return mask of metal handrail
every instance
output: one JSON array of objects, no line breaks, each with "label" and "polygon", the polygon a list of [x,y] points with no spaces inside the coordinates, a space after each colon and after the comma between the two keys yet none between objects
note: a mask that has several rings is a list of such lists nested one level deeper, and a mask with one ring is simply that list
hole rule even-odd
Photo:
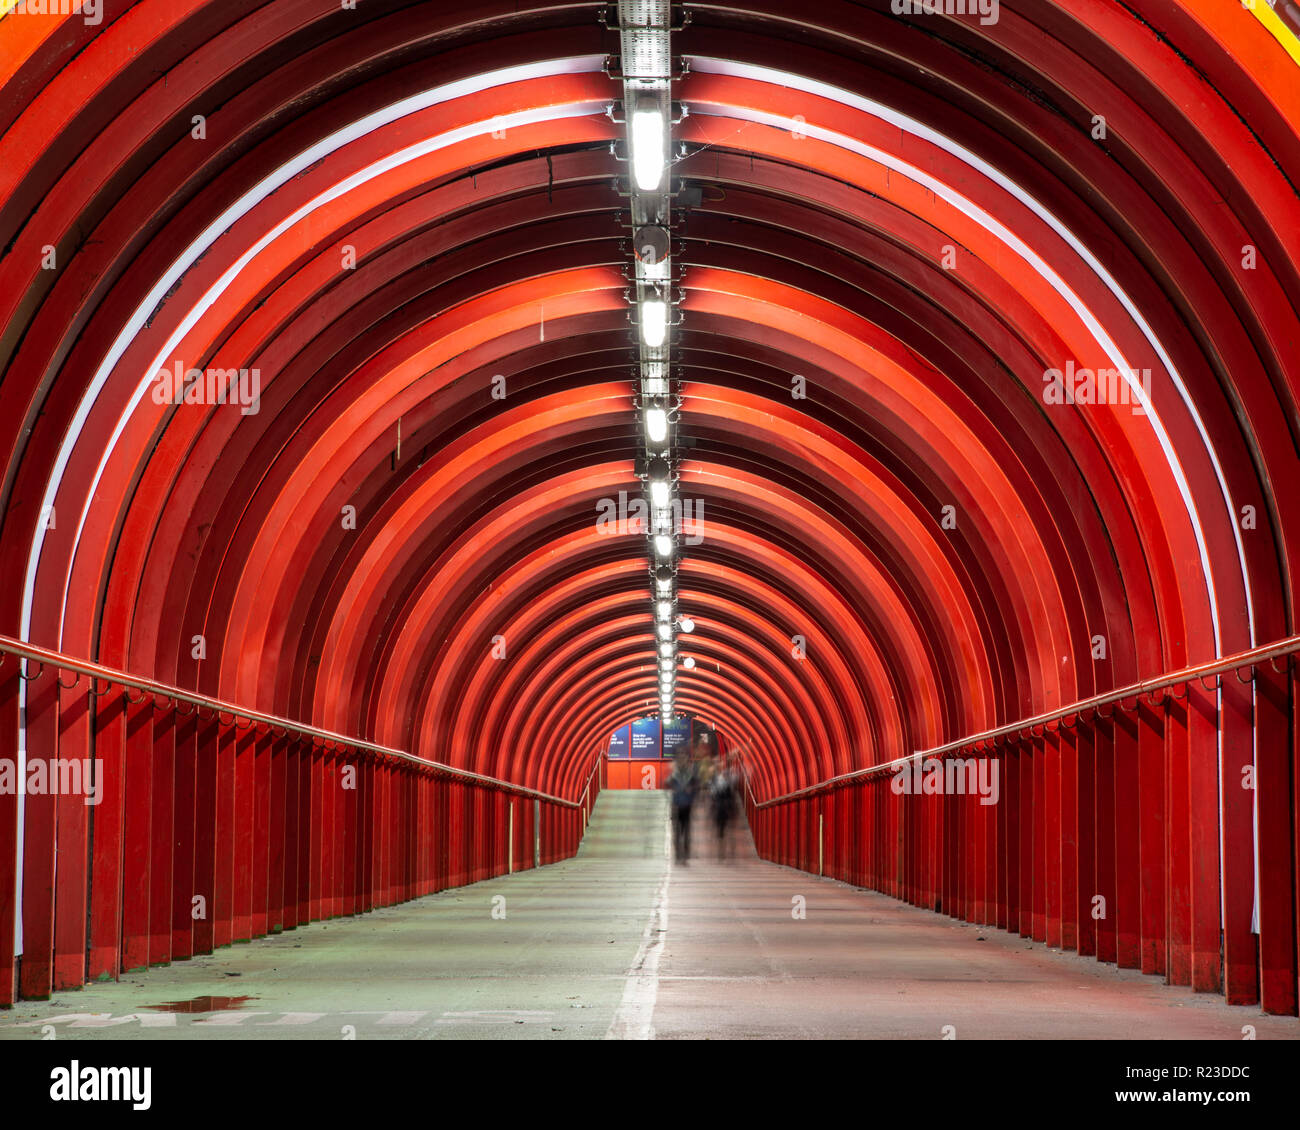
[{"label": "metal handrail", "polygon": [[1185,668],[1088,698],[1055,710],[962,738],[936,747],[872,766],[842,774],[762,802],[755,801],[755,808],[763,808],[815,793],[848,781],[895,770],[919,759],[938,757],[1029,729],[1110,704],[1121,704],[1125,700],[1214,676],[1300,652],[1300,634],[1221,659]]},{"label": "metal handrail", "polygon": [[591,783],[599,769],[602,754],[598,751],[593,763],[593,768],[586,781],[578,807],[585,807]]},{"label": "metal handrail", "polygon": [[0,653],[9,653],[21,658],[107,680],[124,688],[131,688],[177,701],[228,713],[270,727],[277,727],[302,736],[405,761],[477,783],[499,787],[507,791],[575,809],[581,807],[581,802],[569,800],[516,784],[420,757],[410,753],[304,724],[285,718],[245,708],[229,702],[137,676],[99,664],[66,656],[61,653],[0,635]]}]

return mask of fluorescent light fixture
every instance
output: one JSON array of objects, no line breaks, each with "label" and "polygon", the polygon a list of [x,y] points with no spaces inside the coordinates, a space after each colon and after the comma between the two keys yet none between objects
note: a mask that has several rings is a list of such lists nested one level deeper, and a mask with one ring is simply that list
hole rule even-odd
[{"label": "fluorescent light fixture", "polygon": [[680,621],[680,626],[683,632],[689,633],[693,632],[695,625],[693,620],[688,617],[683,617]]},{"label": "fluorescent light fixture", "polygon": [[659,348],[663,346],[667,337],[668,311],[667,303],[659,298],[642,302],[640,319],[643,341],[649,348]]},{"label": "fluorescent light fixture", "polygon": [[674,652],[673,644],[670,642],[664,642],[660,644],[659,650],[661,657],[671,657]]},{"label": "fluorescent light fixture", "polygon": [[666,410],[659,408],[647,408],[645,412],[645,426],[648,439],[653,443],[663,443],[667,437],[668,423]]},{"label": "fluorescent light fixture", "polygon": [[659,594],[666,595],[671,593],[672,585],[672,581],[665,579],[658,579],[657,584]]},{"label": "fluorescent light fixture", "polygon": [[669,506],[671,495],[671,484],[665,479],[655,479],[650,482],[651,503],[656,508],[665,508]]},{"label": "fluorescent light fixture", "polygon": [[667,641],[672,639],[672,626],[667,623],[660,623],[658,627],[658,635],[661,640]]},{"label": "fluorescent light fixture", "polygon": [[662,110],[638,110],[632,117],[631,138],[634,176],[638,189],[648,192],[658,189],[664,177],[666,143],[665,124]]},{"label": "fluorescent light fixture", "polygon": [[655,544],[657,553],[662,557],[667,558],[672,556],[674,548],[673,540],[669,535],[661,534],[655,537]]},{"label": "fluorescent light fixture", "polygon": [[657,608],[659,619],[664,620],[670,620],[672,613],[672,601],[664,600],[658,602]]}]

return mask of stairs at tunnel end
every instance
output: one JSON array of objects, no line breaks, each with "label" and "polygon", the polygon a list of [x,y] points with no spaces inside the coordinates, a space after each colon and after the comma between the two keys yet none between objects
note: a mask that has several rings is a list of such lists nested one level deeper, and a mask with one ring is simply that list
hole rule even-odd
[{"label": "stairs at tunnel end", "polygon": [[663,858],[665,850],[665,831],[669,817],[668,796],[663,790],[608,790],[600,793],[593,807],[587,830],[577,853],[577,859],[627,859]]}]

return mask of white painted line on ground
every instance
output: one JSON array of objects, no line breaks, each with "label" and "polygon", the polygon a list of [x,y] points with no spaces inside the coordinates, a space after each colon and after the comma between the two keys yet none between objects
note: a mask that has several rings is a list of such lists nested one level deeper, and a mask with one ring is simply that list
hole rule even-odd
[{"label": "white painted line on ground", "polygon": [[[623,997],[606,1034],[605,1039],[654,1040],[653,1013],[657,997],[659,960],[665,943],[668,923],[668,890],[672,871],[669,866],[656,893],[652,910],[637,953],[628,972]],[[665,858],[669,852],[671,844],[669,823],[665,821]]]}]

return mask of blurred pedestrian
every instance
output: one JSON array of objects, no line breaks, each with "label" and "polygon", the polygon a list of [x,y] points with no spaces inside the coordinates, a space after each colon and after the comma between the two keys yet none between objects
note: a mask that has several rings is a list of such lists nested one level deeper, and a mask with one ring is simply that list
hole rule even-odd
[{"label": "blurred pedestrian", "polygon": [[728,756],[720,756],[711,782],[710,793],[712,812],[717,838],[717,853],[719,859],[726,859],[729,853],[728,829],[736,814],[739,802],[739,788],[738,775]]},{"label": "blurred pedestrian", "polygon": [[679,749],[674,758],[674,767],[664,784],[671,794],[674,846],[674,857],[679,864],[686,865],[689,858],[692,808],[699,785],[698,767],[685,751]]}]

